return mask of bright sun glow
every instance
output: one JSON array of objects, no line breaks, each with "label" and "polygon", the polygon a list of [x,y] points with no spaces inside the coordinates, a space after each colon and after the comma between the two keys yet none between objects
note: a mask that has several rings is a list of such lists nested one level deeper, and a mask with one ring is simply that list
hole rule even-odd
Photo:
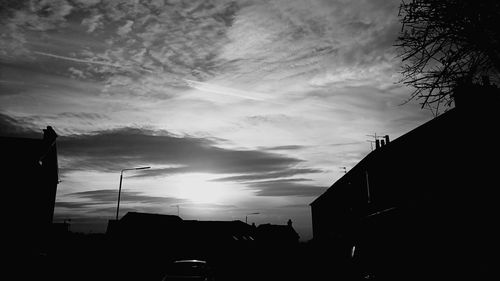
[{"label": "bright sun glow", "polygon": [[192,173],[190,174],[185,174],[178,177],[175,184],[179,193],[179,197],[185,199],[189,200],[195,203],[211,203],[213,204],[222,203],[232,197],[238,196],[237,191],[222,182],[214,182],[209,180],[214,179],[213,175],[198,173]]}]

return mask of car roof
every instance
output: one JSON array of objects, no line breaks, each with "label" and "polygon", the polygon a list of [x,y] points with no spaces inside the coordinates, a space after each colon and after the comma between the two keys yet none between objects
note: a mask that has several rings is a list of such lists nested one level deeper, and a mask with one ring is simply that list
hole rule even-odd
[{"label": "car roof", "polygon": [[205,265],[206,261],[194,259],[187,259],[185,260],[177,260],[173,262],[176,263],[204,263]]}]

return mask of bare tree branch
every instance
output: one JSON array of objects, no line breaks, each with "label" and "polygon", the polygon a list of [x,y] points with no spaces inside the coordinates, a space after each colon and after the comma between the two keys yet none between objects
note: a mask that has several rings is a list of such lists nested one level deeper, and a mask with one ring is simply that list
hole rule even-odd
[{"label": "bare tree branch", "polygon": [[462,81],[467,80],[473,82],[480,81],[482,76],[490,76],[494,82],[499,80],[500,62],[500,29],[496,28],[496,21],[500,16],[500,1],[494,0],[412,0],[401,2],[399,14],[402,25],[400,34],[395,45],[399,51],[399,56],[403,62],[401,73],[403,77],[400,82],[414,88],[409,100],[421,100],[422,108],[432,108],[439,110],[441,104],[451,105],[453,89]]}]

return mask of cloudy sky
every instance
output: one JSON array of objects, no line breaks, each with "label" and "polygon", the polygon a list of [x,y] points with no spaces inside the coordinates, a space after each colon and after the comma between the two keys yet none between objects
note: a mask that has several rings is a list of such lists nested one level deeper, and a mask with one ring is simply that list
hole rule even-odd
[{"label": "cloudy sky", "polygon": [[399,64],[393,45],[400,28],[397,17],[399,0],[196,0],[184,1],[162,0],[45,0],[39,1],[0,1],[0,134],[37,137],[47,125],[53,126],[58,134],[58,151],[61,182],[57,191],[55,221],[72,220],[72,230],[100,232],[105,230],[107,220],[115,217],[120,169],[151,165],[149,170],[124,172],[120,216],[131,210],[167,214],[178,214],[185,219],[214,220],[246,220],[250,222],[284,224],[290,218],[304,241],[312,237],[310,203],[343,174],[342,167],[350,168],[371,151],[368,134],[388,135],[394,139],[430,119],[431,114],[413,103],[405,103],[411,90],[399,85]]}]

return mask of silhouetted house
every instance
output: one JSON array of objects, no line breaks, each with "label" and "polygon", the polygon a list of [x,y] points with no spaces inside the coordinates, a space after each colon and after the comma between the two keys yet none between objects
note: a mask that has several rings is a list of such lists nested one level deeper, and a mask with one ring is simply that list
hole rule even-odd
[{"label": "silhouetted house", "polygon": [[122,238],[138,240],[145,238],[149,241],[163,240],[167,240],[177,238],[177,232],[182,226],[183,221],[179,216],[135,212],[128,212],[117,222],[112,220],[108,225],[107,234]]},{"label": "silhouetted house", "polygon": [[167,251],[165,255],[176,256],[195,256],[199,257],[215,253],[222,254],[226,251],[241,250],[241,247],[246,247],[255,240],[252,227],[240,221],[210,221],[182,220],[179,216],[131,212],[129,212],[118,221],[109,221],[107,234],[121,243],[125,243],[136,250],[141,248],[141,251]]},{"label": "silhouetted house", "polygon": [[385,140],[311,204],[314,241],[338,257],[352,257],[358,266],[368,273],[397,278],[406,273],[405,280],[432,273],[432,279],[444,277],[488,274],[488,266],[492,266],[490,257],[496,254],[492,247],[496,242],[498,215],[497,199],[499,148],[494,132],[498,130],[499,90],[495,89],[475,85],[457,90],[457,106],[393,141]]},{"label": "silhouetted house", "polygon": [[261,224],[257,227],[255,231],[255,236],[258,242],[262,244],[277,246],[288,246],[293,245],[298,243],[300,238],[298,234],[293,227],[290,219],[286,225]]},{"label": "silhouetted house", "polygon": [[189,220],[185,220],[183,224],[183,230],[189,239],[197,240],[203,243],[221,243],[228,244],[236,242],[253,241],[255,240],[251,226],[250,226],[243,222],[238,220],[232,221],[207,221]]},{"label": "silhouetted house", "polygon": [[52,248],[52,251],[56,246],[60,245],[64,245],[65,242],[70,238],[72,234],[70,231],[70,225],[67,221],[60,223],[52,223],[51,228],[49,234],[51,239],[47,241],[50,243],[48,248]]},{"label": "silhouetted house", "polygon": [[43,240],[49,233],[53,217],[57,186],[59,182],[56,142],[57,134],[49,125],[43,132],[43,138],[39,139],[12,137],[0,137],[0,142],[2,153],[0,168],[3,191],[4,191],[3,204],[6,210],[2,227],[4,234],[9,234],[10,239],[6,240],[10,247],[17,247],[29,250],[35,250],[40,247]]},{"label": "silhouetted house", "polygon": [[227,257],[231,256],[235,257],[243,254],[256,243],[253,228],[249,225],[239,220],[229,221],[209,221],[185,220],[182,227],[183,241],[187,253],[198,256],[212,257],[211,258],[223,256]]},{"label": "silhouetted house", "polygon": [[127,255],[129,259],[145,255],[152,256],[163,256],[167,261],[169,256],[174,256],[183,250],[181,243],[182,237],[182,233],[179,231],[182,227],[183,220],[179,216],[134,212],[128,212],[119,221],[109,220],[106,236],[110,239],[111,244],[120,255]]},{"label": "silhouetted house", "polygon": [[243,266],[245,261],[259,259],[259,255],[281,255],[285,249],[293,250],[293,246],[298,244],[299,236],[292,226],[291,220],[287,225],[279,225],[263,224],[256,227],[238,220],[230,221],[211,221],[183,220],[178,216],[133,212],[129,212],[118,221],[111,220],[108,225],[107,235],[119,255],[128,255],[131,259],[142,256],[155,257],[161,256],[162,260],[183,259],[190,258],[207,259],[215,262],[222,261],[226,264],[235,262],[234,266]]},{"label": "silhouetted house", "polygon": [[69,234],[70,230],[69,228],[70,224],[68,222],[65,222],[61,223],[53,223],[51,227],[51,233],[55,234],[56,235],[64,235]]}]

